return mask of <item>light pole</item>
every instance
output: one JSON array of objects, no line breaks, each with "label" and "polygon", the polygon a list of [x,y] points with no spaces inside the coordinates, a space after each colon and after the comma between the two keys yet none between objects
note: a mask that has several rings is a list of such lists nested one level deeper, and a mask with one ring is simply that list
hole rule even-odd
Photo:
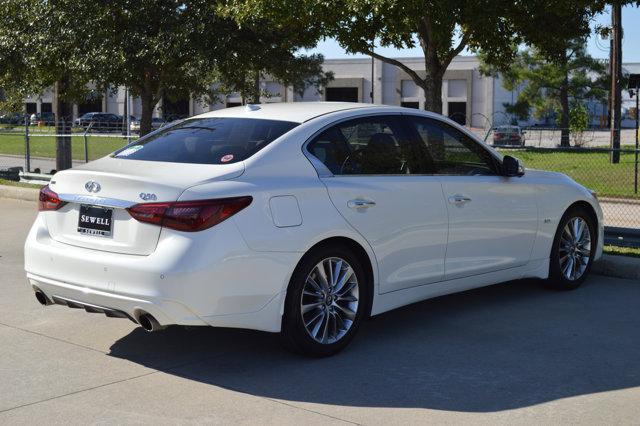
[{"label": "light pole", "polygon": [[373,105],[374,101],[374,73],[375,65],[373,53],[375,48],[375,39],[376,38],[372,39],[371,52],[372,52],[371,59],[371,89],[370,94],[371,102]]}]

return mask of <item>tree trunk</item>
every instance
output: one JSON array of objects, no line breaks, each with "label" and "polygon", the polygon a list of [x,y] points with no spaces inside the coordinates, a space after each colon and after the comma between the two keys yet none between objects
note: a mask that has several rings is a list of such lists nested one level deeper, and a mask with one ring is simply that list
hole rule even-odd
[{"label": "tree trunk", "polygon": [[424,110],[442,114],[442,76],[436,73],[429,75],[425,78],[423,87],[425,98]]},{"label": "tree trunk", "polygon": [[255,104],[260,104],[260,92],[261,94],[260,86],[260,72],[261,71],[257,70],[254,72],[253,79],[253,93],[252,98],[253,98],[250,103]]},{"label": "tree trunk", "polygon": [[157,102],[154,100],[152,92],[146,88],[140,93],[141,103],[140,132],[140,136],[143,136],[147,134],[152,131],[152,122],[153,110]]},{"label": "tree trunk", "polygon": [[[53,111],[55,115],[56,127],[56,135],[71,135],[72,118],[72,106],[69,102],[62,101],[67,87],[68,80],[63,78],[54,84],[54,100]],[[72,148],[70,136],[56,136],[56,171],[68,169],[72,167]]]},{"label": "tree trunk", "polygon": [[569,106],[568,83],[568,77],[569,76],[565,75],[565,79],[562,86],[560,90],[561,115],[560,119],[561,135],[560,147],[570,147],[570,110]]}]

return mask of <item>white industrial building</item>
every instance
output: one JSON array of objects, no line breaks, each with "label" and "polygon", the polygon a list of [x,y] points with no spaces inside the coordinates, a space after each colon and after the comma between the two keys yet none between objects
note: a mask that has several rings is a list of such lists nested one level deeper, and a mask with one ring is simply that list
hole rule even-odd
[{"label": "white industrial building", "polygon": [[[301,95],[275,81],[261,80],[262,91],[271,95],[263,98],[260,102],[298,102],[323,100],[332,101],[350,101],[420,108],[424,107],[424,93],[403,70],[393,65],[367,58],[325,59],[324,70],[334,72],[334,79],[319,92],[314,88],[309,88]],[[443,113],[468,126],[484,128],[510,122],[513,118],[505,112],[504,104],[514,102],[517,97],[517,91],[507,91],[502,85],[499,78],[482,75],[479,70],[480,62],[476,56],[457,56],[451,63],[444,76],[442,91]],[[243,101],[238,94],[231,94],[214,103],[204,105],[194,99],[185,99],[175,102],[159,102],[154,115],[171,119],[176,117],[189,116],[212,110],[240,105]],[[74,107],[74,118],[86,112],[105,112],[123,115],[125,111],[125,91],[121,89],[114,93],[96,94],[92,100]],[[26,112],[50,112],[52,107],[52,92],[46,92],[40,96],[35,96],[25,99]],[[606,125],[606,105],[591,102],[588,106],[592,117],[592,126]],[[402,62],[414,70],[424,73],[424,60],[420,58],[399,58]],[[130,114],[139,117],[141,110],[140,101],[134,98]],[[623,91],[623,110],[627,110],[632,104],[627,91]],[[640,64],[624,64],[625,71],[635,73],[639,71]],[[530,120],[519,124],[527,125],[538,124],[553,125],[553,120],[549,122]],[[628,117],[622,124],[630,127],[635,124]]]}]

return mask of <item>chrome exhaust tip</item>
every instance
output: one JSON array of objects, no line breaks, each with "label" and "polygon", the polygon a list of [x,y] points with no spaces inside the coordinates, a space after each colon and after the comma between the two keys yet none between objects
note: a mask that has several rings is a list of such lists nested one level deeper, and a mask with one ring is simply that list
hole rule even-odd
[{"label": "chrome exhaust tip", "polygon": [[160,330],[165,328],[165,326],[161,326],[158,322],[152,315],[147,313],[144,313],[138,316],[138,323],[144,330],[148,332],[152,332]]},{"label": "chrome exhaust tip", "polygon": [[37,300],[41,305],[45,306],[49,305],[53,303],[49,299],[41,290],[37,289],[35,291],[35,296]]}]

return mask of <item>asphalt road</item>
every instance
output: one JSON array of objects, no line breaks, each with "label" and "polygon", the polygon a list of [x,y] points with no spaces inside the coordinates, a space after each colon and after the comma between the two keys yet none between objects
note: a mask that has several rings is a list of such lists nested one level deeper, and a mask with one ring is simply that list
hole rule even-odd
[{"label": "asphalt road", "polygon": [[379,316],[365,323],[351,347],[332,359],[308,360],[283,351],[272,334],[237,330],[175,327],[150,335],[128,321],[56,306],[44,308],[37,304],[23,276],[22,245],[35,211],[31,203],[0,199],[0,424],[71,423],[155,423],[388,424],[392,423],[543,424],[569,423],[636,424],[640,423],[640,282],[592,276],[578,292],[551,292],[532,281],[513,282],[423,302]]}]

